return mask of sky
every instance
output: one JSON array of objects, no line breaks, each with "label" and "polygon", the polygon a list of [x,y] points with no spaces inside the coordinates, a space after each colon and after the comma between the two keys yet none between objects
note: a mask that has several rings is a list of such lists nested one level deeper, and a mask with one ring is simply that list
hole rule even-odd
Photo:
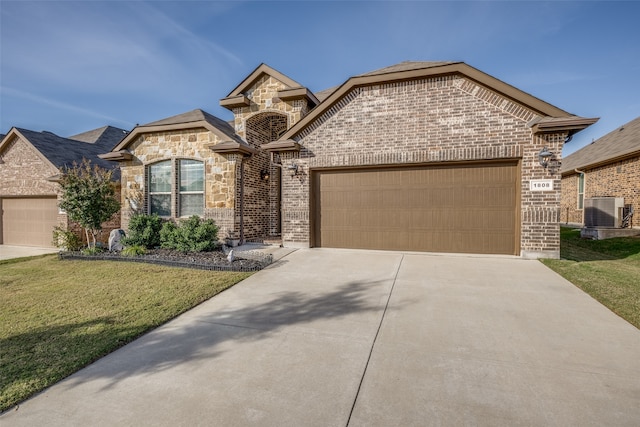
[{"label": "sky", "polygon": [[461,61],[576,116],[601,118],[598,122],[575,136],[562,152],[565,156],[626,123],[640,116],[640,1],[586,1],[234,1],[0,1],[0,133],[7,133],[13,126],[38,131],[46,130],[62,136],[70,136],[107,125],[127,129],[199,108],[225,120],[232,120],[232,114],[218,103],[263,62],[315,92],[342,84],[350,77],[405,61]]}]

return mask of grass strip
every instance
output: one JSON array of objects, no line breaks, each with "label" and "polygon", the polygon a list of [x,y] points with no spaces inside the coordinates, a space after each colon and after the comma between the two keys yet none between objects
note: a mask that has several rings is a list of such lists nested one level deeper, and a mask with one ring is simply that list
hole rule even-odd
[{"label": "grass strip", "polygon": [[0,299],[2,306],[0,313],[0,412],[5,410],[160,325],[206,300],[251,275],[252,273],[207,271],[133,263],[117,263],[105,261],[60,261],[55,255],[0,261]]},{"label": "grass strip", "polygon": [[601,240],[580,239],[580,230],[562,227],[561,232],[561,260],[546,259],[541,261],[547,266],[575,285],[636,327],[640,329],[640,237],[617,238]]}]

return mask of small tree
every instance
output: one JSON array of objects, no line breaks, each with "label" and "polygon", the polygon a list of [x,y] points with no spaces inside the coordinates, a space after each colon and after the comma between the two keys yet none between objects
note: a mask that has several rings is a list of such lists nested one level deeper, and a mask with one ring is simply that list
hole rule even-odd
[{"label": "small tree", "polygon": [[[102,228],[102,223],[111,218],[120,208],[120,204],[116,197],[115,185],[112,181],[113,171],[102,168],[97,165],[92,165],[89,160],[84,159],[80,165],[74,162],[72,167],[65,167],[61,168],[62,176],[60,183],[62,190],[62,200],[59,207],[64,209],[71,220],[78,223],[84,230],[90,247],[96,247],[96,236]],[[89,241],[89,235],[93,237]]]}]

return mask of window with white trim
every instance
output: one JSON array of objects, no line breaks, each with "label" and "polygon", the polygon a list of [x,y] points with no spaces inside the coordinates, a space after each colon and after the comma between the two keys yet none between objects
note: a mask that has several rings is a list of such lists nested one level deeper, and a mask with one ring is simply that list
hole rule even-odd
[{"label": "window with white trim", "polygon": [[579,210],[583,209],[584,203],[584,180],[585,178],[584,173],[579,173],[578,176],[578,181],[577,202],[577,207]]},{"label": "window with white trim", "polygon": [[202,216],[204,209],[204,168],[202,162],[194,160],[179,160],[178,165],[179,176],[178,195],[179,217],[197,215]]},{"label": "window with white trim", "polygon": [[204,212],[204,163],[200,161],[187,159],[179,159],[175,161],[167,160],[152,164],[147,167],[148,199],[148,214],[157,214],[163,217],[185,217],[195,215],[202,216]]}]

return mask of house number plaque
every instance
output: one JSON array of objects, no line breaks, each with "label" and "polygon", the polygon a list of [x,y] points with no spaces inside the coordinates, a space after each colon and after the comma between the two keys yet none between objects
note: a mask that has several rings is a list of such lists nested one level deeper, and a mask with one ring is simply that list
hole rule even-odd
[{"label": "house number plaque", "polygon": [[531,180],[530,183],[530,191],[551,191],[554,189],[553,180]]}]

